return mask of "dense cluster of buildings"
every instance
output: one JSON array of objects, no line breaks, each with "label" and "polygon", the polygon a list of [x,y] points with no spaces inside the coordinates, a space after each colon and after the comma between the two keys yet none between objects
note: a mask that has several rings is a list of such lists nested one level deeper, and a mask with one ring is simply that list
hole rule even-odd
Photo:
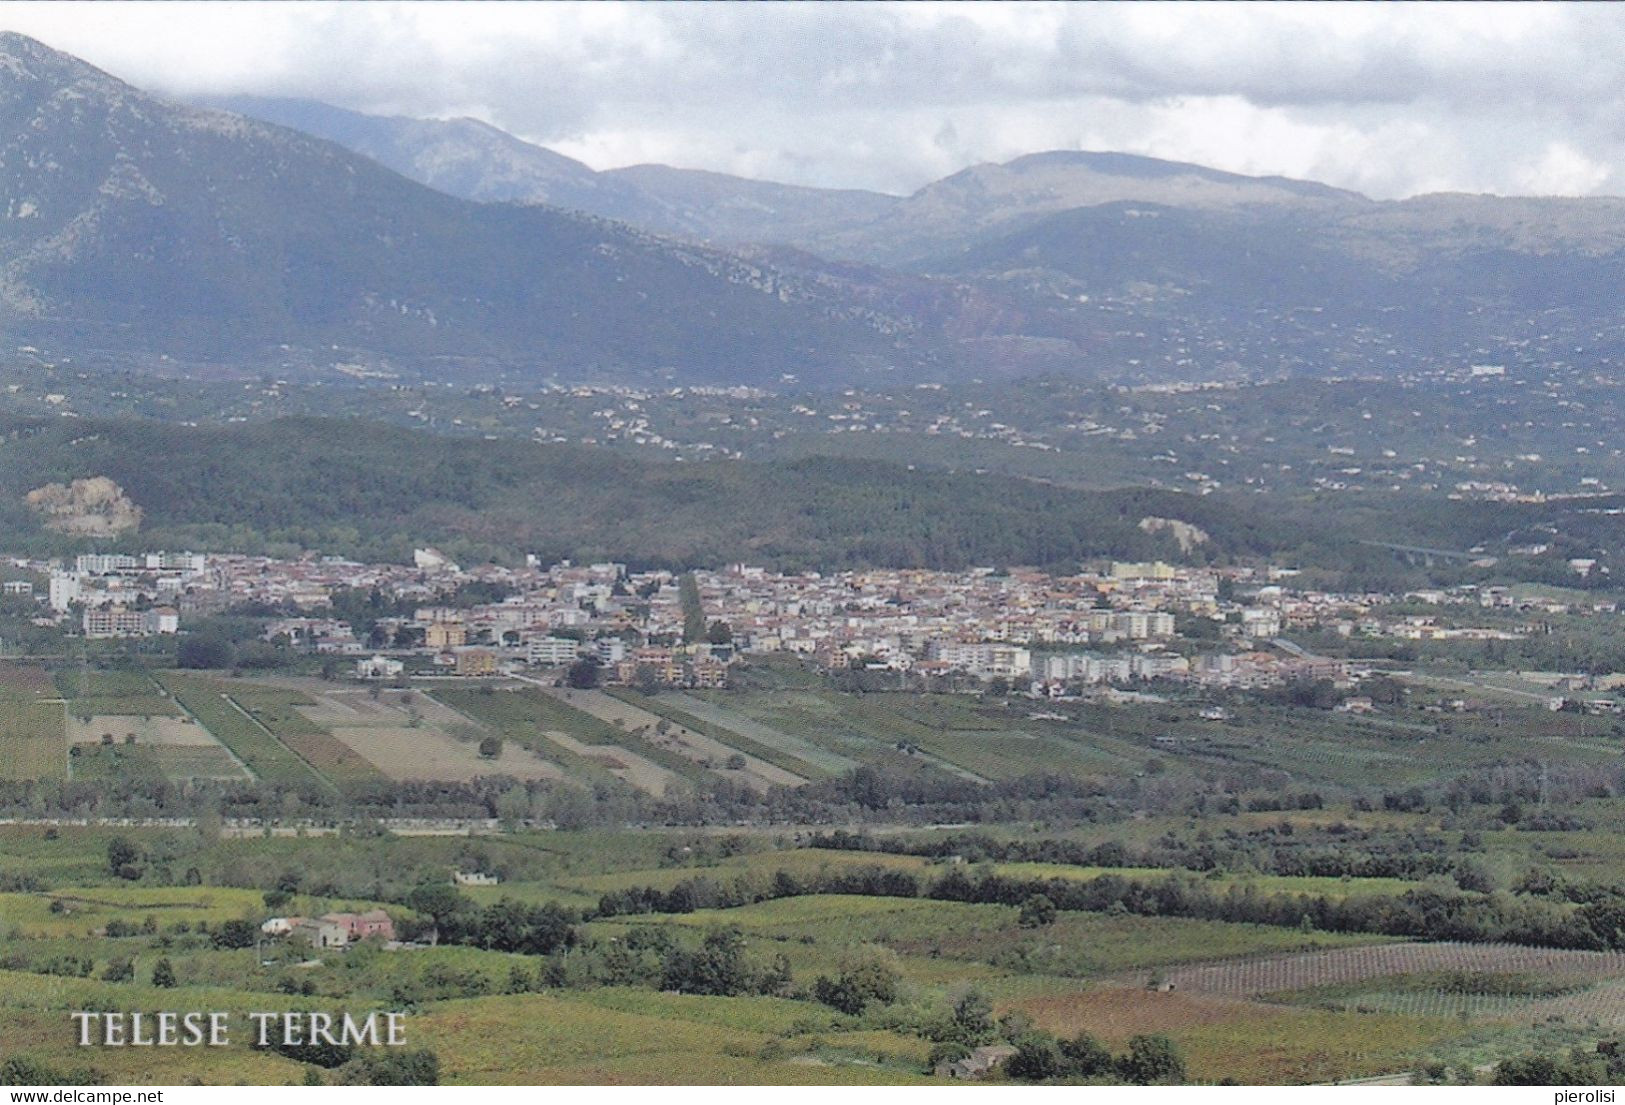
[{"label": "dense cluster of buildings", "polygon": [[[263,615],[265,640],[296,650],[345,658],[361,680],[394,680],[426,669],[475,678],[528,668],[559,669],[589,661],[604,682],[721,687],[739,659],[791,653],[827,671],[863,670],[899,673],[900,678],[995,681],[1053,696],[1086,686],[1173,680],[1220,688],[1265,687],[1303,679],[1347,682],[1345,666],[1285,646],[1283,636],[1302,629],[1413,640],[1516,639],[1527,628],[1504,617],[1506,609],[1567,612],[1565,603],[1516,597],[1508,589],[1463,587],[1401,595],[1343,594],[1296,588],[1292,570],[1118,562],[1069,575],[1026,569],[869,569],[834,573],[780,572],[740,564],[683,578],[671,571],[633,571],[614,563],[461,567],[436,550],[419,550],[412,564],[362,563],[336,557],[277,558],[189,553],[94,554],[56,563],[13,562],[49,580],[41,614],[92,639],[183,633],[189,620],[229,610],[253,609]],[[1452,605],[1496,612],[1496,624],[1476,628],[1447,612]],[[33,594],[33,583],[11,581],[7,594]],[[1429,614],[1394,606],[1401,601],[1434,607]],[[365,597],[365,616],[355,615],[357,594]]]}]

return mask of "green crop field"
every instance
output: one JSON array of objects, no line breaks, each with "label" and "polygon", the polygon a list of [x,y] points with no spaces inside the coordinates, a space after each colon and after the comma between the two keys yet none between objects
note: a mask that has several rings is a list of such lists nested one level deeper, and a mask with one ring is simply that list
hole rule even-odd
[{"label": "green crop field", "polygon": [[72,776],[77,780],[130,780],[153,781],[165,779],[167,774],[159,759],[157,745],[114,745],[104,746],[82,745],[71,749]]},{"label": "green crop field", "polygon": [[621,747],[683,778],[701,783],[714,776],[694,761],[619,728],[537,688],[529,687],[486,695],[474,690],[436,690],[435,698],[552,759],[576,775],[602,777],[602,766],[586,764],[586,758],[569,752],[543,736],[544,731],[558,731],[583,744],[608,748]]},{"label": "green crop field", "polygon": [[68,757],[65,710],[61,702],[56,700],[56,688],[48,673],[36,667],[0,663],[0,780],[64,779],[68,773]]},{"label": "green crop field", "polygon": [[371,764],[320,726],[311,721],[296,708],[301,705],[312,705],[312,700],[299,692],[253,684],[234,683],[227,689],[232,701],[323,777],[335,783],[366,782],[380,779],[384,776]]},{"label": "green crop field", "polygon": [[606,780],[611,777],[602,766],[546,738],[542,732],[546,727],[535,712],[529,690],[498,693],[469,688],[436,688],[431,695],[435,700],[481,724],[505,740],[510,740],[558,765],[575,778],[589,782]]},{"label": "green crop field", "polygon": [[853,696],[826,690],[803,689],[791,691],[704,692],[704,702],[714,708],[730,710],[794,738],[855,761],[890,767],[918,768],[929,764],[975,778],[1003,779],[1050,770],[1091,773],[1128,771],[1142,763],[1147,753],[1088,726],[1054,724],[1006,711],[980,709],[964,696],[883,694]]},{"label": "green crop field", "polygon": [[236,689],[209,677],[172,672],[156,677],[166,690],[219,741],[231,750],[256,777],[271,782],[307,783],[321,780],[309,765],[234,702],[227,690]]},{"label": "green crop field", "polygon": [[670,695],[644,695],[629,687],[607,688],[608,693],[621,700],[712,738],[724,744],[806,779],[828,778],[831,773],[821,766],[686,711],[674,704]]},{"label": "green crop field", "polygon": [[69,702],[69,711],[80,718],[101,715],[146,716],[176,716],[182,712],[174,700],[145,671],[123,670],[102,670],[80,666],[72,666],[58,671],[55,676],[56,687]]}]

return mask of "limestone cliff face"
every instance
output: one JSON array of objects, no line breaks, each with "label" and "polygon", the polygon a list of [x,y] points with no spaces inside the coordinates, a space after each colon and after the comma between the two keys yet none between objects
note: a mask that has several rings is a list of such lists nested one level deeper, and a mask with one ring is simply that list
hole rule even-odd
[{"label": "limestone cliff face", "polygon": [[42,516],[45,528],[69,535],[88,537],[108,537],[140,529],[142,509],[131,501],[120,486],[105,476],[74,480],[71,484],[49,484],[29,492],[26,497],[29,507]]},{"label": "limestone cliff face", "polygon": [[1140,519],[1138,524],[1140,529],[1148,533],[1169,532],[1177,541],[1182,553],[1188,553],[1197,546],[1207,543],[1210,539],[1209,535],[1199,527],[1181,520],[1150,516]]}]

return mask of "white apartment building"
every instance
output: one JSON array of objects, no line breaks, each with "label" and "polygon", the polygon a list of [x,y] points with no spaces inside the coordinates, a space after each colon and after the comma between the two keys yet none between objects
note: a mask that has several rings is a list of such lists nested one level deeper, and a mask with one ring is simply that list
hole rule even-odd
[{"label": "white apartment building", "polygon": [[526,645],[526,659],[528,664],[535,666],[559,666],[573,663],[577,658],[581,647],[578,641],[566,638],[544,637],[530,640]]},{"label": "white apartment building", "polygon": [[927,648],[928,659],[940,661],[982,679],[1003,678],[1026,678],[1032,671],[1031,653],[1029,649],[1006,644],[933,641]]}]

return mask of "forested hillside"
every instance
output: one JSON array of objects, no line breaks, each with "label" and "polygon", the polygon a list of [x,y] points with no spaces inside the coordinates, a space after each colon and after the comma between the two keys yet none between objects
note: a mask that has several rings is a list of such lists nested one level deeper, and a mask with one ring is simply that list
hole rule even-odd
[{"label": "forested hillside", "polygon": [[643,461],[591,448],[446,437],[371,423],[303,418],[228,427],[191,427],[135,420],[0,421],[0,527],[39,547],[67,540],[45,531],[23,501],[28,490],[103,475],[117,483],[144,513],[140,544],[245,550],[275,544],[382,557],[409,557],[412,545],[432,541],[464,555],[606,557],[656,565],[718,564],[735,560],[826,568],[861,564],[944,567],[1013,564],[1062,564],[1088,556],[1176,556],[1174,538],[1141,530],[1139,520],[1151,516],[1191,521],[1213,536],[1202,557],[1262,553],[1302,543],[1306,531],[1271,518],[1261,505],[1147,489],[1089,492],[992,476],[924,471],[885,462],[821,457],[771,462],[672,463]]}]

